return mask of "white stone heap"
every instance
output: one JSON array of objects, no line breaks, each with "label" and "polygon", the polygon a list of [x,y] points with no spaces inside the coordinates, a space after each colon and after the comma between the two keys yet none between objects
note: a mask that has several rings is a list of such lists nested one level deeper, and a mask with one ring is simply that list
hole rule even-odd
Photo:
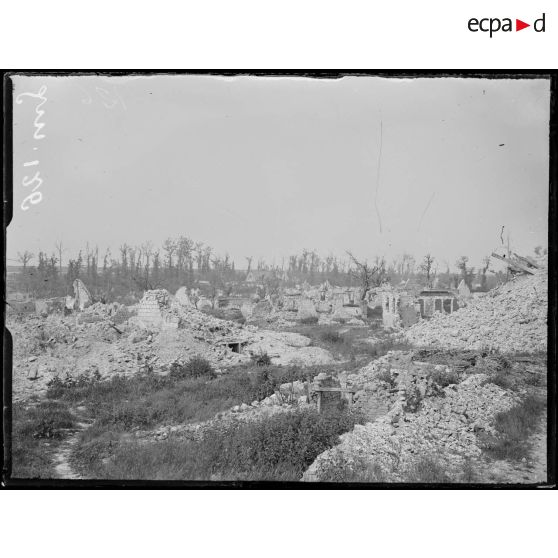
[{"label": "white stone heap", "polygon": [[406,332],[407,339],[418,346],[435,346],[448,348],[487,349],[495,349],[505,352],[531,352],[546,351],[547,343],[548,286],[547,270],[540,269],[536,274],[519,276],[509,282],[471,300],[468,306],[448,315],[437,313],[429,320],[424,320],[416,324]]}]

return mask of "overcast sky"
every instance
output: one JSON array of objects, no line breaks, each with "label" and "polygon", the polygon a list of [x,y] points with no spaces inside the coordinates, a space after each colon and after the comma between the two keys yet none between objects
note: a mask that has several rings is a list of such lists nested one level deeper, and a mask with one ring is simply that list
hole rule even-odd
[{"label": "overcast sky", "polygon": [[[468,255],[475,266],[499,244],[502,225],[509,231],[512,248],[528,255],[536,245],[547,246],[549,80],[429,79],[391,79],[355,77],[332,79],[181,76],[128,77],[15,77],[14,100],[20,93],[36,93],[45,84],[41,139],[34,138],[37,99],[25,94],[14,107],[14,216],[8,232],[8,264],[23,250],[53,252],[58,239],[65,245],[64,263],[86,245],[111,248],[115,256],[120,244],[162,243],[168,236],[186,235],[234,258],[238,268],[245,267],[245,255],[280,264],[282,258],[306,248],[342,256],[347,248],[365,259],[384,254],[389,260],[406,251],[419,259],[428,252],[451,266],[460,255]],[[24,176],[31,178],[38,169],[42,180],[42,200],[25,211],[19,206],[37,183],[23,187]]]}]

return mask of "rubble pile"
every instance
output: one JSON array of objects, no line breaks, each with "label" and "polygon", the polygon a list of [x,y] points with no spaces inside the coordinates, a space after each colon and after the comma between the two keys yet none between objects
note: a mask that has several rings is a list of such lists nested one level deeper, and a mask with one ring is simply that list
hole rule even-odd
[{"label": "rubble pile", "polygon": [[465,460],[479,457],[481,453],[480,435],[494,433],[492,424],[496,414],[508,410],[518,402],[517,395],[489,382],[487,374],[468,374],[463,381],[442,388],[433,381],[433,374],[450,374],[451,370],[445,365],[416,362],[412,360],[412,353],[391,352],[355,373],[346,375],[347,384],[361,388],[355,395],[356,403],[372,399],[386,404],[389,411],[341,436],[339,445],[321,454],[305,473],[302,480],[309,481],[323,480],[331,477],[331,472],[341,463],[346,467],[358,466],[373,469],[393,481],[403,481],[417,458],[431,456],[443,465],[448,474],[460,474]]},{"label": "rubble pile", "polygon": [[193,357],[199,356],[208,360],[218,373],[223,373],[227,367],[249,362],[252,357],[267,353],[273,364],[299,364],[303,365],[328,364],[335,360],[327,350],[310,346],[310,339],[297,334],[266,330],[258,327],[220,319],[200,311],[191,305],[172,298],[166,290],[148,291],[137,307],[126,307],[116,303],[108,304],[96,303],[75,314],[65,315],[63,311],[43,317],[32,315],[11,317],[8,326],[12,334],[14,346],[13,371],[13,388],[14,402],[45,392],[50,381],[57,377],[61,378],[95,374],[104,379],[116,375],[129,376],[151,367],[156,373],[166,374],[174,363],[183,364]]},{"label": "rubble pile", "polygon": [[467,306],[449,314],[436,313],[430,320],[423,320],[406,330],[406,338],[417,346],[438,346],[447,348],[496,349],[505,352],[532,352],[545,351],[547,347],[547,303],[548,297],[547,270],[541,269],[530,275],[518,276],[509,282],[471,300]]},{"label": "rubble pile", "polygon": [[130,318],[134,313],[125,306],[116,302],[107,304],[96,302],[77,315],[79,323],[88,323],[104,321],[109,321],[115,324],[121,324]]},{"label": "rubble pile", "polygon": [[319,347],[309,346],[311,341],[308,337],[296,333],[262,330],[256,330],[252,341],[247,347],[247,351],[251,354],[255,355],[263,353],[267,353],[272,360],[273,364],[284,365],[298,364],[304,365],[331,364],[334,360],[332,354],[328,351]]}]

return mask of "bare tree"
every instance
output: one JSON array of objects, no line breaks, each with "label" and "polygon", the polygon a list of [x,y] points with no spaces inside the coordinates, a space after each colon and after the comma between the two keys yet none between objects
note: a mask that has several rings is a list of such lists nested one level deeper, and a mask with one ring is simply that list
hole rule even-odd
[{"label": "bare tree", "polygon": [[145,277],[146,285],[149,285],[149,268],[150,270],[151,257],[153,253],[153,245],[150,240],[142,245],[142,250],[145,255],[146,262],[145,267]]},{"label": "bare tree", "polygon": [[62,254],[64,250],[63,249],[63,245],[61,240],[60,240],[56,242],[55,246],[58,253],[58,257],[59,269],[61,273],[62,267]]},{"label": "bare tree", "polygon": [[474,274],[474,267],[468,268],[467,266],[469,259],[467,256],[461,256],[456,263],[456,267],[460,270],[462,278],[467,286],[472,289],[472,281]]},{"label": "bare tree", "polygon": [[173,262],[172,258],[177,249],[177,245],[176,241],[171,238],[167,238],[163,244],[163,248],[166,253],[167,259],[167,264],[169,271],[173,266]]},{"label": "bare tree", "polygon": [[27,250],[22,253],[18,252],[17,257],[18,255],[18,260],[23,266],[25,272],[27,265],[32,258],[33,258],[33,254]]},{"label": "bare tree", "polygon": [[486,290],[487,284],[487,276],[486,276],[489,269],[490,263],[491,261],[490,256],[486,256],[483,260],[483,266],[480,271],[481,275],[481,286],[482,290]]},{"label": "bare tree", "polygon": [[381,267],[385,270],[385,260],[377,258],[374,265],[370,264],[366,261],[360,261],[349,251],[346,252],[355,268],[356,269],[350,268],[350,275],[359,282],[361,289],[361,300],[365,300],[367,292],[374,286],[377,286],[378,281],[377,281]]},{"label": "bare tree", "polygon": [[247,270],[247,274],[249,274],[251,270],[252,260],[253,260],[253,256],[249,256],[251,257],[245,257],[245,258],[247,261],[248,265]]},{"label": "bare tree", "polygon": [[424,256],[423,262],[421,263],[420,268],[425,277],[426,285],[427,288],[431,289],[433,284],[434,276],[435,278],[436,273],[433,269],[434,263],[435,261],[429,252],[428,254]]}]

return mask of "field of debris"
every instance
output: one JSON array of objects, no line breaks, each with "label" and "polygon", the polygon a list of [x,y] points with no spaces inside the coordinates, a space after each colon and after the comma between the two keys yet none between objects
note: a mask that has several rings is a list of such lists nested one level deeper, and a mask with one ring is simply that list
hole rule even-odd
[{"label": "field of debris", "polygon": [[354,301],[352,292],[339,297],[330,285],[283,291],[282,295],[219,309],[183,286],[173,295],[164,289],[147,290],[137,304],[92,302],[84,284],[75,284],[76,296],[65,305],[43,304],[34,312],[9,312],[7,324],[13,338],[13,385],[12,476],[18,478],[228,480],[268,480],[322,482],[536,483],[546,481],[546,391],[547,269],[537,268],[447,311],[416,319],[406,328],[403,306],[389,307],[395,290],[385,287]]}]

